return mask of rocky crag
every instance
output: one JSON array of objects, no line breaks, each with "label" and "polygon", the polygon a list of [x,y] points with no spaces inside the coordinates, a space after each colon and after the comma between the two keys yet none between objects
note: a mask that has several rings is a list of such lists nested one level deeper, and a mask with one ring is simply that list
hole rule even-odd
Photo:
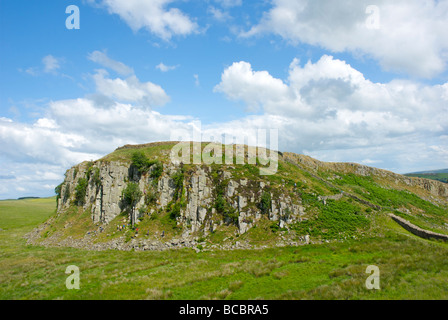
[{"label": "rocky crag", "polygon": [[[294,227],[309,220],[315,221],[323,205],[327,207],[327,202],[354,201],[358,209],[357,214],[370,219],[369,214],[386,210],[405,210],[410,214],[423,214],[421,209],[405,205],[395,208],[385,207],[357,190],[337,181],[348,175],[375,178],[375,186],[408,192],[444,211],[448,203],[448,185],[436,181],[407,177],[390,172],[357,164],[321,162],[306,156],[289,153],[281,153],[278,160],[279,172],[271,176],[259,176],[258,171],[259,164],[214,164],[210,165],[173,163],[168,156],[174,143],[156,143],[118,148],[114,153],[96,161],[84,162],[66,171],[64,182],[58,187],[57,214],[49,221],[28,235],[29,242],[47,245],[68,246],[98,250],[109,249],[134,250],[161,250],[188,247],[198,250],[206,247],[214,249],[261,248],[274,245],[296,245],[321,240],[323,237],[310,237],[310,233]],[[137,185],[140,195],[132,206],[124,200],[123,192],[131,183]],[[254,229],[262,225],[272,237],[272,242],[253,241],[256,237],[243,236],[248,233],[257,234]],[[132,161],[132,155],[138,150],[143,151],[149,162],[144,171]],[[78,221],[69,217],[81,215],[86,229],[79,231]],[[447,217],[441,217],[441,222],[448,222]],[[132,216],[137,223],[131,227]],[[222,234],[221,239],[215,234]],[[74,234],[71,229],[79,232]]]}]

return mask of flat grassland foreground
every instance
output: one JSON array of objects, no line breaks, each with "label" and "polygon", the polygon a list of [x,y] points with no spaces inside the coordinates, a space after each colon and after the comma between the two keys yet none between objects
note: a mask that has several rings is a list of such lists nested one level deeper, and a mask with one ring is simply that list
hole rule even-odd
[{"label": "flat grassland foreground", "polygon": [[[246,300],[253,299],[448,299],[447,281],[448,277],[448,244],[439,242],[423,240],[407,232],[389,219],[384,218],[383,224],[384,230],[381,236],[323,245],[275,248],[262,250],[244,250],[205,252],[197,253],[189,249],[160,252],[90,251],[68,248],[47,248],[39,246],[28,246],[22,236],[55,213],[55,198],[46,199],[11,201],[0,201],[0,254],[0,299],[74,299],[78,300],[105,299],[123,300],[132,299],[173,299],[177,300],[218,299]],[[365,285],[368,276],[365,272],[367,265],[376,264],[381,271],[381,290],[368,290]],[[66,269],[71,264],[80,268],[80,290],[70,290],[66,288]]]}]

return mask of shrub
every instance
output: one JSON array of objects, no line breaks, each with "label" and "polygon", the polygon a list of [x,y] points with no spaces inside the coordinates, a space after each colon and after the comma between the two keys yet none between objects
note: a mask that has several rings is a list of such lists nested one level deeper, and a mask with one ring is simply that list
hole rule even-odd
[{"label": "shrub", "polygon": [[278,223],[276,222],[274,222],[269,226],[272,232],[275,233],[279,231],[280,229],[280,227]]},{"label": "shrub", "polygon": [[259,204],[259,208],[263,214],[267,214],[269,211],[271,207],[272,203],[271,194],[268,192],[266,191],[262,193],[261,199]]},{"label": "shrub", "polygon": [[157,201],[157,197],[154,191],[150,190],[148,190],[148,191],[145,195],[145,204],[148,206],[155,203]]},{"label": "shrub", "polygon": [[61,196],[62,186],[63,183],[59,184],[56,188],[55,186],[56,201],[58,201],[59,200]]},{"label": "shrub", "polygon": [[214,207],[218,213],[222,214],[225,212],[227,204],[227,202],[222,195],[218,195],[216,198]]},{"label": "shrub", "polygon": [[132,153],[132,164],[136,167],[140,174],[142,174],[148,171],[149,167],[149,161],[143,151],[139,150]]},{"label": "shrub", "polygon": [[146,156],[144,152],[140,150],[136,150],[132,155],[132,165],[138,170],[139,174],[143,174],[148,173],[149,169],[153,167],[153,171],[152,169],[150,176],[153,179],[157,179],[162,175],[163,171],[163,165],[157,160],[149,160]]},{"label": "shrub", "polygon": [[160,161],[155,160],[157,161],[148,162],[150,163],[150,166],[154,165],[154,167],[150,175],[152,179],[154,179],[158,180],[158,178],[162,175],[163,171],[163,166],[160,162]]},{"label": "shrub", "polygon": [[127,186],[123,191],[122,194],[122,198],[125,205],[130,206],[131,210],[131,218],[132,226],[134,226],[135,220],[134,214],[134,210],[136,205],[140,200],[142,196],[142,192],[139,188],[138,184],[130,182]]},{"label": "shrub", "polygon": [[78,183],[75,189],[75,200],[78,206],[84,205],[85,201],[85,198],[87,190],[88,182],[86,178],[80,178],[78,181]]},{"label": "shrub", "polygon": [[88,169],[86,173],[87,180],[90,181],[91,178],[93,182],[97,187],[101,185],[100,172],[99,168],[94,168],[93,166],[93,162],[90,162],[89,165]]},{"label": "shrub", "polygon": [[177,203],[172,204],[169,214],[169,216],[171,220],[176,220],[179,216],[180,218],[180,212],[181,206],[179,202],[175,202]]},{"label": "shrub", "polygon": [[237,225],[238,225],[239,218],[239,214],[238,210],[232,207],[226,202],[227,204],[226,209],[224,213],[224,218],[230,221],[232,224]]},{"label": "shrub", "polygon": [[172,177],[174,185],[174,190],[175,188],[174,195],[174,200],[178,200],[180,196],[181,195],[182,195],[183,188],[184,174],[184,169],[182,168],[176,172]]},{"label": "shrub", "polygon": [[239,212],[231,206],[225,198],[224,194],[226,186],[224,182],[219,180],[217,172],[213,177],[214,183],[216,185],[215,189],[216,195],[215,199],[214,206],[217,212],[223,216],[225,220],[235,225],[238,225]]}]

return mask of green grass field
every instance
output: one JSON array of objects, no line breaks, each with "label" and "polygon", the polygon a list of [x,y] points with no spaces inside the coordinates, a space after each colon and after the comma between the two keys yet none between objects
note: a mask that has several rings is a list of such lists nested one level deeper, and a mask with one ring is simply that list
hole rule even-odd
[{"label": "green grass field", "polygon": [[[164,252],[128,252],[112,251],[96,252],[67,248],[49,248],[26,245],[24,235],[52,215],[55,211],[55,198],[45,199],[10,201],[0,201],[0,294],[0,299],[190,299],[386,299],[448,299],[448,244],[420,239],[409,233],[384,216],[378,216],[385,230],[381,236],[354,241],[317,245],[248,251],[243,250],[206,252],[197,253],[188,249]],[[365,285],[367,277],[366,267],[374,264],[380,268],[380,290],[368,290]],[[80,268],[80,290],[68,290],[65,284],[67,277],[65,270],[71,264]]]}]

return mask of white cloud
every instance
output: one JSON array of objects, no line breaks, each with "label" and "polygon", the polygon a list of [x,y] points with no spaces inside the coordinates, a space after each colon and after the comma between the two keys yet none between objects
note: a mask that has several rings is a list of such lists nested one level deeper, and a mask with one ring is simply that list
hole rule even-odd
[{"label": "white cloud", "polygon": [[[157,112],[131,105],[114,102],[106,108],[89,99],[81,98],[79,99],[54,101],[49,104],[45,118],[41,118],[30,124],[11,121],[0,121],[0,149],[3,150],[0,156],[1,167],[0,177],[8,177],[8,188],[0,188],[0,198],[16,198],[17,194],[23,195],[44,196],[52,195],[47,191],[41,189],[43,185],[54,187],[63,181],[63,174],[70,167],[83,161],[95,160],[115,150],[118,146],[156,141],[170,140],[170,131],[188,127],[183,123],[189,117],[162,115]],[[17,187],[23,188],[18,194]]]},{"label": "white cloud", "polygon": [[37,122],[33,125],[38,128],[56,129],[59,127],[56,122],[53,119],[41,118],[37,120]]},{"label": "white cloud", "polygon": [[[249,107],[261,111],[256,115],[248,115],[238,120],[202,125],[205,135],[218,137],[225,133],[235,136],[248,135],[256,129],[279,129],[279,150],[308,154],[324,161],[346,161],[363,163],[401,172],[410,172],[425,169],[436,169],[448,166],[447,148],[448,134],[448,84],[430,86],[409,81],[397,80],[387,83],[373,83],[345,62],[326,55],[316,62],[302,64],[297,60],[293,60],[289,67],[289,73],[286,79],[275,78],[267,71],[256,71],[247,61],[236,62],[223,71],[220,82],[214,89],[234,101],[241,101]],[[20,195],[48,196],[48,190],[43,190],[42,186],[52,187],[62,182],[64,171],[82,161],[99,159],[121,145],[170,140],[172,132],[191,131],[190,117],[161,114],[140,105],[148,99],[151,105],[162,105],[169,98],[162,88],[149,82],[142,82],[133,75],[125,79],[111,79],[106,71],[100,70],[94,74],[97,92],[109,98],[108,104],[95,97],[52,101],[45,110],[45,114],[32,123],[22,123],[0,116],[0,158],[1,164],[0,177],[8,177],[8,188],[0,183],[0,199],[18,195],[16,188],[24,188]],[[193,76],[199,82],[198,74]]]},{"label": "white cloud", "polygon": [[194,74],[193,76],[195,80],[195,86],[197,87],[201,86],[200,85],[199,75],[198,74]]},{"label": "white cloud", "polygon": [[[59,73],[57,71],[61,68],[61,64],[63,60],[62,58],[57,58],[52,55],[48,55],[44,57],[43,57],[41,61],[42,65],[38,67],[37,66],[31,67],[25,68],[27,69],[19,68],[18,69],[19,72],[24,72],[30,75],[34,76],[38,76],[44,73],[56,75]],[[61,75],[66,77],[68,77],[65,75]]]},{"label": "white cloud", "polygon": [[140,82],[138,78],[134,75],[131,76],[124,80],[120,78],[112,79],[108,78],[108,73],[104,70],[99,70],[93,76],[96,86],[96,91],[110,98],[117,99],[118,101],[131,102],[137,102],[145,106],[153,107],[156,106],[162,106],[169,102],[170,98],[165,92],[162,87],[151,82]]},{"label": "white cloud", "polygon": [[113,70],[123,76],[127,76],[134,73],[134,70],[128,66],[121,62],[114,60],[107,56],[107,54],[103,52],[98,51],[94,51],[88,55],[88,59],[105,67]]},{"label": "white cloud", "polygon": [[68,164],[74,159],[80,159],[79,155],[83,152],[76,152],[71,150],[72,146],[80,145],[85,142],[87,138],[75,133],[69,133],[62,131],[55,130],[54,128],[43,127],[39,125],[40,119],[34,125],[12,122],[10,123],[0,122],[0,146],[3,151],[1,156],[20,162],[31,162],[37,159],[42,162],[54,164]]},{"label": "white cloud", "polygon": [[156,69],[158,69],[163,72],[166,72],[174,70],[178,67],[176,66],[171,66],[165,65],[165,64],[161,62],[161,63],[156,66]]},{"label": "white cloud", "polygon": [[149,1],[145,0],[102,0],[101,5],[107,8],[110,13],[119,15],[135,32],[143,28],[166,41],[177,35],[184,36],[191,34],[197,31],[198,27],[196,23],[187,15],[177,8],[167,8],[174,0],[153,0]]},{"label": "white cloud", "polygon": [[224,71],[221,78],[221,83],[214,88],[214,92],[220,92],[225,93],[228,98],[232,100],[241,100],[247,103],[247,104],[251,111],[257,109],[259,105],[263,105],[268,101],[276,105],[282,104],[289,96],[288,87],[281,80],[273,78],[268,72],[262,71],[254,72],[249,63],[243,61],[235,63]]},{"label": "white cloud", "polygon": [[230,19],[231,17],[229,13],[213,6],[209,6],[207,10],[208,13],[211,14],[214,19],[221,22],[224,22]]},{"label": "white cloud", "polygon": [[60,60],[51,55],[46,55],[42,60],[43,65],[44,63],[44,72],[47,73],[55,73],[59,68],[60,70]]},{"label": "white cloud", "polygon": [[[244,102],[250,110],[262,109],[263,115],[248,117],[253,124],[240,122],[237,126],[244,128],[253,128],[256,119],[258,126],[267,128],[276,123],[281,132],[281,139],[288,150],[299,152],[307,150],[321,156],[341,153],[341,150],[366,150],[356,154],[358,161],[382,158],[366,152],[375,148],[396,148],[384,152],[389,164],[394,157],[399,158],[397,151],[406,146],[422,145],[428,141],[437,140],[439,145],[444,143],[441,137],[446,136],[448,129],[448,114],[447,101],[444,97],[447,88],[446,84],[429,86],[409,81],[396,80],[388,83],[374,83],[364,78],[362,74],[343,61],[324,55],[319,61],[301,66],[298,60],[294,60],[290,66],[288,78],[284,81],[273,77],[266,71],[254,71],[248,62],[238,62],[225,69],[222,74],[220,83],[215,87],[215,91],[223,93],[229,99]],[[433,155],[441,164],[443,149],[430,148],[426,145],[425,152]],[[404,154],[409,154],[418,149],[411,148]],[[405,161],[419,163],[410,157]],[[346,161],[351,157],[346,154]]]},{"label": "white cloud", "polygon": [[[384,0],[351,0],[340,2],[329,0],[316,1],[308,0],[274,0],[273,8],[264,14],[259,24],[254,26],[248,31],[240,35],[244,37],[267,33],[272,33],[278,35],[294,44],[305,43],[323,47],[334,52],[348,51],[357,55],[361,53],[377,59],[385,70],[399,71],[423,77],[432,77],[446,70],[446,60],[448,53],[448,0],[433,1],[407,0],[388,1]],[[379,10],[379,29],[371,29],[366,26],[366,21],[372,18],[371,14],[366,14],[366,8],[370,5],[376,5]]]},{"label": "white cloud", "polygon": [[[33,76],[37,76],[38,74],[37,68],[33,67],[30,67],[26,69],[25,72]],[[22,69],[19,69],[19,71],[22,71]]]}]

